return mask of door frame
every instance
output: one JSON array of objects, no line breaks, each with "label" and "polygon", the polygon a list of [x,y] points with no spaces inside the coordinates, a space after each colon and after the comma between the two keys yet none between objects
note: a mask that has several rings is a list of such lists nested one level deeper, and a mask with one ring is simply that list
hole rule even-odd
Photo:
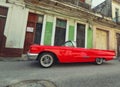
[{"label": "door frame", "polygon": [[[28,46],[26,45],[26,43],[29,44],[27,43],[28,41],[27,41],[27,37],[30,34],[32,38],[31,39],[32,39],[31,42],[34,43],[34,37],[35,37],[35,29],[36,29],[36,24],[38,19],[38,16],[37,16],[38,14],[35,14],[35,13],[29,12],[29,14],[28,14],[28,20],[27,20],[26,31],[25,32],[24,48],[23,48],[23,54],[26,54],[26,52],[28,48]],[[32,26],[29,26],[28,24],[32,23],[33,24],[33,27],[32,28],[33,28],[33,31],[30,32],[28,31],[27,30],[27,28]],[[31,18],[29,19],[29,17],[31,17],[32,15],[36,17],[36,19],[33,20]],[[31,20],[30,20],[31,19]]]}]

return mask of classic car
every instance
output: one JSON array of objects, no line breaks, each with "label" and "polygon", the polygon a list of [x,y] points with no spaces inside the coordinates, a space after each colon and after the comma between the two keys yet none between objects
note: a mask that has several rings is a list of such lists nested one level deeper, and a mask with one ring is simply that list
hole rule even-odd
[{"label": "classic car", "polygon": [[30,46],[30,48],[28,52],[28,54],[27,54],[29,59],[34,59],[38,61],[40,65],[41,66],[45,68],[51,67],[55,62],[64,63],[72,63],[87,62],[93,62],[99,65],[106,61],[113,60],[115,56],[115,51],[111,50],[104,50],[96,49],[80,48],[76,47],[76,43],[73,41],[69,41],[65,42],[62,46],[51,46],[37,45],[35,44]]}]

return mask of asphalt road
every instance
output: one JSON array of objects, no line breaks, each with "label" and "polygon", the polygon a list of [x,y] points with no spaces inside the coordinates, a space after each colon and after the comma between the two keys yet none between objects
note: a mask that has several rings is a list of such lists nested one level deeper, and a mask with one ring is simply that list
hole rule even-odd
[{"label": "asphalt road", "polygon": [[[5,87],[8,85],[10,85],[21,81],[28,80],[37,80],[48,81],[52,82],[58,87],[120,87],[120,63],[118,60],[114,60],[109,62],[108,62],[102,65],[96,65],[92,63],[86,63],[68,64],[58,64],[53,66],[53,67],[45,69],[46,68],[41,68],[37,62],[33,61],[0,61],[0,87]],[[34,87],[38,87],[38,86],[32,86]],[[39,87],[43,87],[44,86],[40,86]],[[33,87],[31,86],[30,86],[28,87]]]}]

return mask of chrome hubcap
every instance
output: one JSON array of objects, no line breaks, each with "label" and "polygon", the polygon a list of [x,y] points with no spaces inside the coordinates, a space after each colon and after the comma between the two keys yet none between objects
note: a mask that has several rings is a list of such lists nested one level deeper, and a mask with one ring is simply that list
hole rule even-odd
[{"label": "chrome hubcap", "polygon": [[101,58],[97,58],[96,61],[97,64],[102,64],[103,63],[103,59]]},{"label": "chrome hubcap", "polygon": [[52,65],[53,61],[53,57],[51,55],[47,54],[45,55],[43,55],[40,60],[41,65],[45,67],[48,67]]},{"label": "chrome hubcap", "polygon": [[49,64],[51,61],[51,59],[47,56],[43,58],[42,61],[44,64]]}]

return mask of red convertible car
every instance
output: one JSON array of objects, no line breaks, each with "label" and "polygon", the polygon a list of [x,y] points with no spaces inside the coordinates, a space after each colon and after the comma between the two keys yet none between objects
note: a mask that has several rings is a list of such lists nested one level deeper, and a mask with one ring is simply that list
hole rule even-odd
[{"label": "red convertible car", "polygon": [[51,67],[55,62],[64,63],[73,63],[78,62],[76,63],[81,62],[95,62],[95,63],[100,65],[101,64],[105,61],[113,60],[115,56],[115,51],[110,50],[106,50],[92,49],[81,48],[77,48],[75,42],[71,41],[68,41],[63,44],[65,45],[59,46],[47,46],[35,45],[31,45],[29,50],[28,53],[28,58],[31,59],[37,59],[35,60],[39,61],[40,66],[44,67],[45,68]]}]

